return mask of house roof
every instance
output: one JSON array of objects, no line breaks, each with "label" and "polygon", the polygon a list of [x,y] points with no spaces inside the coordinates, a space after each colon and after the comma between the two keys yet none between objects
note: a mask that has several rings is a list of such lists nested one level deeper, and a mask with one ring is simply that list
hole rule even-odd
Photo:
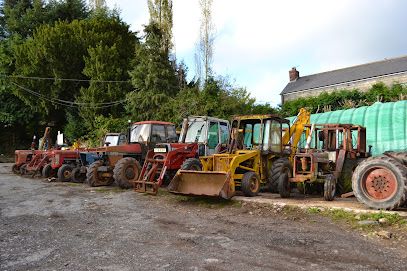
[{"label": "house roof", "polygon": [[407,56],[397,58],[389,59],[340,69],[316,74],[300,77],[296,80],[288,83],[280,94],[285,94],[295,92],[323,87],[366,79],[372,78],[380,76],[389,75],[403,72],[407,72]]}]

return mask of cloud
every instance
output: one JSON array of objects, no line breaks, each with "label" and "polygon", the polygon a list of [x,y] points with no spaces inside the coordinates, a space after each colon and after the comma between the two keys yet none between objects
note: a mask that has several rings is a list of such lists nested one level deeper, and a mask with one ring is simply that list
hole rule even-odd
[{"label": "cloud", "polygon": [[[354,1],[350,0],[332,1],[321,0],[305,1],[301,0],[279,1],[255,0],[251,1],[235,0],[213,0],[213,19],[216,29],[216,33],[213,68],[215,73],[229,76],[236,79],[236,83],[247,88],[258,101],[280,102],[279,94],[288,82],[288,70],[295,65],[302,75],[306,75],[407,54],[407,37],[405,33],[407,2],[400,0],[362,0]],[[189,68],[191,78],[194,72],[194,49],[199,36],[200,14],[198,0],[173,0],[174,22],[173,32],[177,58],[185,61]],[[148,22],[147,0],[109,0],[108,5],[115,3],[123,10],[122,14],[125,21],[131,24],[134,30],[141,29],[140,25]]]}]

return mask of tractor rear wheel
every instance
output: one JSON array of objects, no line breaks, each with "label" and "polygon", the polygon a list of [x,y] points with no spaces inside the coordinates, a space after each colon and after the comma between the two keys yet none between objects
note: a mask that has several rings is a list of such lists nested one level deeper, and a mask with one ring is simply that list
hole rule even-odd
[{"label": "tractor rear wheel", "polygon": [[86,174],[86,180],[89,185],[89,186],[93,187],[100,186],[106,186],[110,185],[114,182],[113,178],[106,177],[102,177],[100,172],[99,174],[98,169],[98,168],[103,165],[103,161],[99,160],[94,162],[89,166],[89,167]]},{"label": "tractor rear wheel", "polygon": [[279,180],[281,175],[285,173],[286,173],[288,177],[291,176],[291,166],[289,161],[288,158],[280,158],[273,162],[273,163],[269,173],[268,182],[268,187],[269,191],[273,193],[277,193],[279,189]]},{"label": "tractor rear wheel", "polygon": [[241,183],[241,189],[244,195],[244,196],[251,197],[258,195],[260,188],[260,181],[258,175],[254,172],[248,172],[244,173]]},{"label": "tractor rear wheel", "polygon": [[18,168],[17,164],[13,164],[12,168],[12,172],[15,174],[19,174],[20,173],[19,166]]},{"label": "tractor rear wheel", "polygon": [[81,173],[81,169],[80,167],[76,167],[72,169],[71,176],[73,182],[77,183],[81,183],[85,182],[86,178],[86,174]]},{"label": "tractor rear wheel", "polygon": [[336,191],[336,179],[334,175],[332,174],[328,174],[327,176],[326,174],[324,185],[324,198],[326,201],[330,201],[334,200],[335,195]]},{"label": "tractor rear wheel", "polygon": [[186,160],[185,160],[183,164],[182,164],[180,169],[183,170],[187,170],[202,171],[202,165],[199,159],[195,158],[190,158]]},{"label": "tractor rear wheel", "polygon": [[141,169],[139,162],[134,158],[128,157],[119,160],[116,164],[113,170],[113,177],[116,182],[118,186],[125,189],[133,187],[135,181],[138,179]]},{"label": "tractor rear wheel", "polygon": [[290,197],[291,187],[291,185],[289,181],[289,176],[287,172],[285,172],[279,175],[278,184],[278,191],[281,197],[282,198],[286,198]]},{"label": "tractor rear wheel", "polygon": [[73,168],[71,165],[67,164],[63,164],[58,170],[57,175],[58,176],[58,180],[62,182],[70,182],[72,179],[72,172]]},{"label": "tractor rear wheel", "polygon": [[406,200],[407,190],[407,167],[394,158],[383,155],[378,157],[372,157],[367,159],[358,165],[352,177],[352,186],[355,196],[358,200],[371,208],[378,209],[385,209],[392,210],[404,204]]},{"label": "tractor rear wheel", "polygon": [[43,177],[48,178],[55,177],[56,173],[55,175],[56,172],[52,167],[50,163],[46,164],[42,169],[42,173],[41,171]]}]

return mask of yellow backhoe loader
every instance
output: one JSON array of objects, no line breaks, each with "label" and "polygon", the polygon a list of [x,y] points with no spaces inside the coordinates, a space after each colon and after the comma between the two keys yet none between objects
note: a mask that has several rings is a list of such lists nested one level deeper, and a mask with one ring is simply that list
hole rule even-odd
[{"label": "yellow backhoe loader", "polygon": [[291,161],[294,155],[303,130],[303,125],[309,123],[310,114],[306,109],[301,109],[292,127],[287,120],[275,115],[250,115],[233,117],[229,148],[227,152],[199,158],[193,158],[186,160],[171,182],[168,187],[169,192],[177,194],[192,195],[218,196],[227,199],[233,197],[236,190],[241,190],[245,196],[256,196],[262,186],[266,185],[270,188],[277,182],[280,174],[288,171],[291,177]]}]

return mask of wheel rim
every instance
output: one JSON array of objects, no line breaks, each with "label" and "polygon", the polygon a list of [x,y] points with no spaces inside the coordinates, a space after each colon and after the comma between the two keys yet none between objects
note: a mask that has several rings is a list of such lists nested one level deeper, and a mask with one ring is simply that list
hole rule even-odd
[{"label": "wheel rim", "polygon": [[395,175],[390,170],[383,168],[374,168],[365,174],[365,180],[363,183],[365,187],[363,187],[368,196],[376,200],[385,200],[391,197],[396,193],[398,188],[397,179]]},{"label": "wheel rim", "polygon": [[63,174],[64,176],[64,178],[68,178],[71,177],[71,171],[69,170],[65,170]]},{"label": "wheel rim", "polygon": [[259,183],[258,185],[257,179],[254,175],[250,180],[250,189],[252,192],[256,192],[258,189]]},{"label": "wheel rim", "polygon": [[133,168],[134,167],[130,166],[126,168],[125,171],[125,175],[127,179],[133,179],[135,177],[135,173]]}]

